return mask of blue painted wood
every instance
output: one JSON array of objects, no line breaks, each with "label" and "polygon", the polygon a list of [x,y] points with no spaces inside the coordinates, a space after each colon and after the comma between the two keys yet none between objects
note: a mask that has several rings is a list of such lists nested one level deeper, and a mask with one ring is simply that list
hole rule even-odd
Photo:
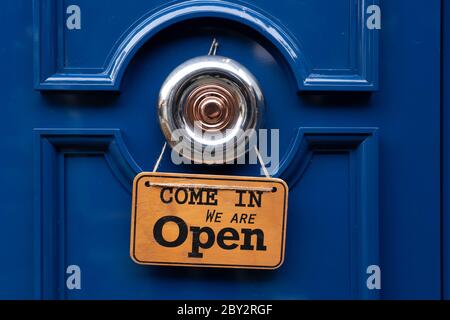
[{"label": "blue painted wood", "polygon": [[293,140],[290,148],[285,157],[281,162],[280,169],[277,175],[288,183],[291,189],[295,187],[311,163],[312,156],[317,153],[343,152],[349,154],[349,178],[352,188],[349,193],[352,231],[351,258],[354,264],[350,272],[355,278],[351,281],[356,286],[352,288],[355,298],[379,298],[379,292],[368,290],[365,282],[367,266],[380,264],[379,257],[379,242],[378,187],[378,138],[377,129],[373,128],[300,128]]},{"label": "blue painted wood", "polygon": [[[49,298],[78,299],[103,298],[293,298],[316,299],[332,298],[439,299],[445,283],[441,245],[441,226],[440,117],[440,0],[381,1],[383,19],[380,34],[380,68],[379,91],[370,93],[344,92],[298,92],[299,86],[290,63],[272,40],[253,27],[224,20],[196,19],[173,24],[153,36],[130,59],[121,78],[120,93],[34,90],[33,53],[38,41],[33,24],[61,23],[53,20],[62,11],[50,11],[44,21],[35,20],[28,0],[2,3],[1,29],[6,31],[0,53],[1,75],[0,125],[2,129],[0,167],[0,299]],[[134,264],[128,255],[130,212],[129,182],[135,172],[152,169],[164,141],[157,122],[155,105],[161,84],[171,70],[186,59],[207,52],[213,36],[220,40],[219,54],[232,57],[247,67],[259,81],[264,93],[267,107],[264,128],[280,130],[280,174],[293,186],[290,196],[285,265],[276,272],[147,267]],[[357,34],[349,19],[348,12],[357,1],[305,1],[283,0],[281,4],[262,0],[254,3],[274,23],[290,31],[301,46],[312,70],[347,70],[357,59],[352,40]],[[118,12],[122,14],[101,16],[101,1],[77,0],[83,11],[83,29],[66,34],[64,47],[70,51],[65,61],[54,57],[61,54],[59,45],[40,57],[56,63],[66,63],[72,72],[98,71],[114,53],[111,49],[127,28],[161,2],[135,1],[133,6],[110,0],[104,12]],[[160,171],[215,174],[260,175],[259,165],[233,166],[175,166],[166,153]],[[365,289],[364,266],[381,263],[382,289],[378,292]],[[82,272],[82,290],[67,290],[64,283],[67,264],[80,265]],[[54,73],[54,65],[46,64],[45,77]],[[49,45],[55,34],[45,33]]]},{"label": "blue painted wood", "polygon": [[119,129],[88,130],[84,129],[72,130],[59,129],[54,130],[48,129],[35,129],[35,186],[34,199],[35,227],[34,231],[35,237],[35,298],[55,299],[61,296],[65,291],[65,267],[66,263],[65,231],[70,228],[65,221],[64,165],[67,155],[101,155],[105,160],[117,181],[130,193],[133,180],[136,174],[142,171],[132,158],[124,144]]},{"label": "blue painted wood", "polygon": [[[91,129],[35,129],[36,138],[35,143],[36,162],[35,193],[35,243],[39,249],[35,251],[36,271],[36,298],[54,299],[69,297],[65,286],[65,274],[61,272],[68,263],[67,240],[64,232],[73,228],[66,220],[67,213],[66,204],[66,197],[71,197],[66,193],[67,158],[74,155],[85,157],[103,156],[113,176],[130,192],[133,177],[141,171],[129,153],[118,129],[101,130]],[[376,130],[363,128],[300,128],[293,140],[289,151],[283,160],[278,175],[289,184],[291,193],[309,165],[314,153],[347,153],[350,166],[347,179],[351,182],[348,226],[352,243],[347,247],[350,264],[348,268],[349,297],[362,299],[379,298],[379,292],[368,290],[365,282],[367,265],[379,265],[378,248],[378,147]],[[51,199],[57,193],[59,206],[55,207],[55,200]],[[302,166],[303,170],[291,170]],[[297,163],[304,163],[299,167]]]},{"label": "blue painted wood", "polygon": [[[182,21],[204,18],[233,21],[237,26],[242,25],[252,28],[277,49],[287,62],[297,82],[298,90],[302,91],[309,90],[322,91],[326,90],[347,91],[372,91],[378,89],[378,30],[369,30],[365,27],[366,19],[365,9],[370,5],[378,4],[378,0],[350,0],[344,5],[349,7],[344,18],[344,25],[340,26],[341,18],[328,22],[331,28],[342,27],[344,36],[348,31],[348,43],[339,43],[342,47],[319,53],[323,55],[332,53],[336,50],[344,50],[346,63],[344,68],[328,67],[315,63],[313,54],[302,46],[302,38],[315,37],[316,30],[295,28],[295,33],[281,23],[282,19],[294,12],[284,11],[277,17],[263,10],[267,7],[271,8],[271,2],[258,1],[251,5],[247,3],[210,0],[177,1],[158,6],[158,0],[143,9],[149,11],[134,21],[124,16],[128,10],[120,10],[122,20],[131,21],[125,32],[106,48],[101,48],[102,42],[92,43],[96,51],[110,52],[109,56],[104,56],[101,64],[95,64],[93,55],[85,60],[81,66],[70,67],[71,50],[79,53],[79,48],[83,43],[76,42],[68,46],[68,39],[73,31],[67,29],[57,13],[64,12],[62,2],[55,0],[34,0],[35,66],[35,88],[42,90],[119,90],[125,70],[137,51],[150,39],[163,30]],[[110,12],[109,1],[104,1],[99,7],[98,15],[108,16],[115,15],[117,11]],[[319,6],[332,17],[334,6],[333,2],[326,1]],[[90,3],[83,3],[85,9],[89,8]],[[99,33],[95,38],[103,38]],[[79,41],[87,41],[84,37]]]}]

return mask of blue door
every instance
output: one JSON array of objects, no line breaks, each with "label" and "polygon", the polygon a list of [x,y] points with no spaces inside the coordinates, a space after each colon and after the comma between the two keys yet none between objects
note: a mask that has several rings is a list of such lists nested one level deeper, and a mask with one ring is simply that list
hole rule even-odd
[{"label": "blue door", "polygon": [[[48,0],[8,0],[1,3],[0,26],[2,33],[0,87],[1,168],[0,217],[0,298],[7,299],[306,299],[392,299],[416,298],[441,299],[443,290],[441,238],[441,136],[441,0],[304,0],[260,0],[251,2],[207,0],[178,1]],[[131,189],[134,176],[143,171],[151,171],[166,141],[158,123],[157,104],[159,91],[166,77],[183,61],[207,54],[213,38],[218,40],[217,54],[238,61],[256,77],[264,94],[266,109],[263,128],[279,130],[273,160],[280,163],[270,173],[285,180],[290,187],[285,262],[278,270],[217,269],[137,265],[130,257]],[[259,165],[176,165],[166,151],[158,170],[164,172],[261,176]],[[79,285],[71,286],[72,276],[79,276]]]}]

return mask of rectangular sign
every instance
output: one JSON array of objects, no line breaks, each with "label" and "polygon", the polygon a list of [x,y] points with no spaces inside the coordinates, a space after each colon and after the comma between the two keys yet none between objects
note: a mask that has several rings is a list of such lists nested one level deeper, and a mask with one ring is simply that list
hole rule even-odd
[{"label": "rectangular sign", "polygon": [[144,172],[135,177],[133,188],[131,239],[130,253],[133,260],[140,264],[209,267],[235,268],[276,269],[283,263],[284,257],[287,211],[288,188],[285,182],[279,179],[269,178],[159,173],[148,173]]}]

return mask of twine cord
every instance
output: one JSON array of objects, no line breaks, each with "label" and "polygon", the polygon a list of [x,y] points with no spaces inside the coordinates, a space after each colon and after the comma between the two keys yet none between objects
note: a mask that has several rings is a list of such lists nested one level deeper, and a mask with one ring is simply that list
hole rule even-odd
[{"label": "twine cord", "polygon": [[159,156],[154,166],[153,171],[153,172],[157,172],[158,168],[160,164],[166,148],[167,144],[167,142],[165,142],[163,146]]}]

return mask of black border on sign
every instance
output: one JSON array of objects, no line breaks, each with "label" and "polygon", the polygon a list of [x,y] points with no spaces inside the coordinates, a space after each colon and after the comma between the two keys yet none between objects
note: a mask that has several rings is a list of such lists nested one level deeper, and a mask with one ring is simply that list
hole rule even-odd
[{"label": "black border on sign", "polygon": [[179,176],[161,175],[147,175],[143,174],[134,182],[136,187],[133,199],[134,205],[133,238],[133,259],[138,262],[143,264],[156,265],[181,266],[216,267],[232,267],[241,268],[264,269],[274,270],[281,266],[284,260],[286,216],[286,199],[287,193],[286,186],[282,183],[278,181],[271,181],[271,183],[277,183],[283,186],[284,191],[283,208],[283,217],[281,247],[280,261],[274,266],[241,265],[227,264],[209,264],[193,263],[171,262],[158,262],[144,261],[137,259],[135,252],[136,240],[135,241],[136,233],[136,226],[137,204],[135,200],[137,199],[139,181],[143,178],[155,177],[162,178],[185,178],[201,180],[215,180],[234,181],[234,180],[250,182],[270,182],[266,180],[250,179],[240,179],[237,175],[236,179],[216,177],[214,178],[202,177],[186,175]]}]

